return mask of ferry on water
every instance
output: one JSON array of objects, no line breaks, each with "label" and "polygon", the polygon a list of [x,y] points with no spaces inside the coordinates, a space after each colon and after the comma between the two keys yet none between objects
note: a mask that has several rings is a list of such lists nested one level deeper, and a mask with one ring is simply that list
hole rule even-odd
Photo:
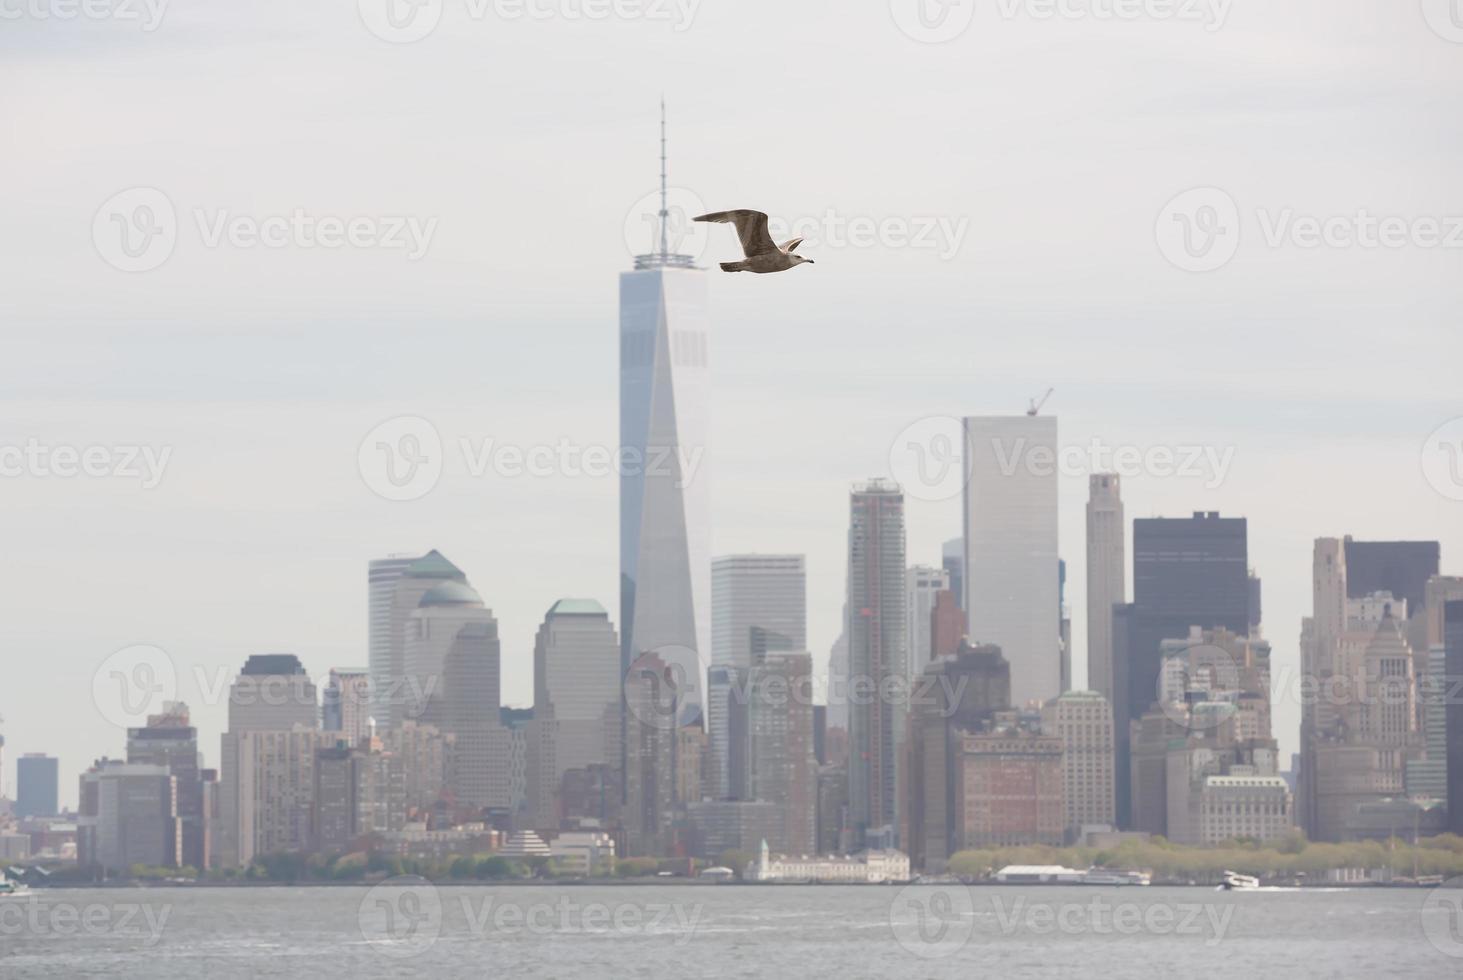
[{"label": "ferry on water", "polygon": [[1260,886],[1258,878],[1229,871],[1224,871],[1220,887],[1223,890],[1257,890]]}]

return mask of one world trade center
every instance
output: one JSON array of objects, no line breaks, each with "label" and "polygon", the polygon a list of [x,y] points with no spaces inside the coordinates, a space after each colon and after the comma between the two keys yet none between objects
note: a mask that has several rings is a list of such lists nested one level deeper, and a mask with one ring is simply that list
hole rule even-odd
[{"label": "one world trade center", "polygon": [[[682,692],[678,714],[683,723],[701,710],[706,664],[710,646],[710,527],[707,446],[709,379],[709,327],[707,273],[694,265],[694,257],[670,251],[671,212],[667,204],[664,115],[661,130],[661,183],[658,248],[635,258],[635,268],[620,275],[620,537],[622,673],[641,657],[652,653],[676,672]],[[678,214],[680,228],[690,218]]]}]

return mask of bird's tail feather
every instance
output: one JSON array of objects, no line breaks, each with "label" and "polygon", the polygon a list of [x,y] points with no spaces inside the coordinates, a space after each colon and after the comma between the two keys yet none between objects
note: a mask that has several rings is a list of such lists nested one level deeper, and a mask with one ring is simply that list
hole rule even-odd
[{"label": "bird's tail feather", "polygon": [[721,270],[725,272],[735,272],[744,271],[745,267],[745,262],[722,262],[720,265]]}]

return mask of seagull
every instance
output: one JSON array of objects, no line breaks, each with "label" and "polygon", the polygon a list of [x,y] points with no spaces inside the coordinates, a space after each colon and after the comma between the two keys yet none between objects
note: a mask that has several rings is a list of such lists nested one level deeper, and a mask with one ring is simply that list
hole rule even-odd
[{"label": "seagull", "polygon": [[700,215],[692,220],[734,224],[745,254],[743,261],[719,263],[724,272],[748,271],[761,274],[784,271],[802,263],[815,264],[813,260],[794,253],[804,238],[793,238],[779,246],[774,243],[768,232],[768,216],[760,211],[740,209]]}]

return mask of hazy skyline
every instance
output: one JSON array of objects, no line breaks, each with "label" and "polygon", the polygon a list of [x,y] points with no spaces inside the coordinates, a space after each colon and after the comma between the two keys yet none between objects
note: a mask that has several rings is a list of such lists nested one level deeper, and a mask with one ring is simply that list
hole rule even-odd
[{"label": "hazy skyline", "polygon": [[[1234,1],[1216,31],[1199,22],[1029,16],[1027,4],[977,3],[970,29],[941,45],[902,34],[889,6],[701,0],[687,24],[657,19],[485,17],[448,2],[438,29],[415,44],[389,45],[366,30],[356,3],[318,11],[277,0],[242,7],[218,1],[168,5],[155,32],[115,22],[8,20],[0,38],[5,154],[0,446],[143,446],[172,453],[155,489],[131,479],[0,477],[6,762],[30,751],[60,756],[62,802],[75,803],[76,775],[100,755],[121,756],[126,736],[91,708],[91,673],[112,651],[143,642],[229,678],[251,653],[296,652],[313,676],[367,662],[367,560],[437,547],[466,573],[501,625],[505,704],[531,703],[533,635],[555,599],[583,595],[617,609],[617,478],[467,476],[455,449],[435,490],[420,500],[390,503],[371,492],[356,469],[360,441],[385,419],[428,418],[449,444],[616,446],[616,279],[649,240],[635,207],[656,186],[659,96],[669,103],[671,184],[710,210],[751,206],[823,236],[802,246],[819,263],[795,276],[711,278],[713,553],[806,553],[809,645],[822,671],[841,616],[849,485],[888,472],[891,445],[922,417],[1015,414],[1049,386],[1063,446],[1203,446],[1234,453],[1224,481],[1124,476],[1126,520],[1211,510],[1246,518],[1277,670],[1296,672],[1300,617],[1309,614],[1311,542],[1318,536],[1441,540],[1444,573],[1463,573],[1463,506],[1427,484],[1419,455],[1430,432],[1459,416],[1459,249],[1271,246],[1266,235],[1294,218],[1463,216],[1463,48],[1430,29],[1422,4],[1389,0]],[[434,231],[419,259],[402,249],[206,246],[212,231],[299,211],[316,218],[414,219]],[[1178,193],[1211,186],[1230,194],[1242,215],[1239,251],[1223,269],[1197,275],[1174,268],[1155,243],[1155,224]],[[178,214],[175,250],[152,272],[121,273],[99,255],[92,224],[104,202],[137,186],[162,190]],[[1061,477],[1060,519],[1079,680],[1085,676],[1084,472]],[[909,563],[939,564],[940,544],[960,532],[959,495],[907,502]],[[216,765],[225,709],[184,685],[209,765]],[[1299,707],[1280,698],[1273,723],[1285,761],[1295,747]],[[858,219],[885,228],[884,245],[835,245]],[[898,228],[933,229],[934,247],[900,247]]]}]

